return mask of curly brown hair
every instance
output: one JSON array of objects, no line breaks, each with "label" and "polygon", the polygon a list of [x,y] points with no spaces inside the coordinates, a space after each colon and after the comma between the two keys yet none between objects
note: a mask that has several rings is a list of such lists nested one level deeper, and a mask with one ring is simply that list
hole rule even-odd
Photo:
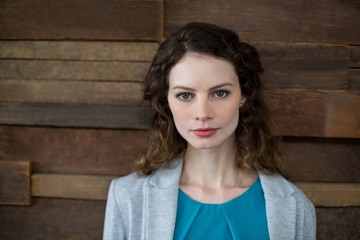
[{"label": "curly brown hair", "polygon": [[196,22],[187,24],[160,45],[145,78],[144,100],[149,101],[153,110],[150,120],[149,143],[146,149],[135,164],[135,169],[139,174],[148,175],[159,168],[168,166],[174,158],[186,149],[187,143],[177,132],[167,99],[169,86],[168,77],[173,66],[189,51],[212,56],[226,60],[233,64],[239,79],[242,94],[247,98],[244,106],[239,109],[239,122],[236,130],[237,162],[237,167],[271,173],[275,172],[284,174],[279,147],[279,137],[273,133],[273,125],[270,119],[269,111],[265,103],[262,92],[263,87],[259,74],[263,72],[263,68],[261,64],[259,55],[254,47],[239,40],[238,35],[232,31],[212,24]]}]

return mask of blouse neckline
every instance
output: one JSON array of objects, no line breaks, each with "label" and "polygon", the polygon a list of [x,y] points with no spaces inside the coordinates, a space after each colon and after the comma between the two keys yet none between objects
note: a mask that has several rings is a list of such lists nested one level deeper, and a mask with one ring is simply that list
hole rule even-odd
[{"label": "blouse neckline", "polygon": [[257,184],[260,184],[260,178],[258,177],[251,186],[248,187],[244,192],[237,196],[222,203],[211,203],[201,202],[194,199],[189,196],[179,187],[179,194],[183,195],[185,198],[191,202],[202,205],[207,206],[222,206],[230,204],[238,200],[243,198],[247,195],[251,193]]}]

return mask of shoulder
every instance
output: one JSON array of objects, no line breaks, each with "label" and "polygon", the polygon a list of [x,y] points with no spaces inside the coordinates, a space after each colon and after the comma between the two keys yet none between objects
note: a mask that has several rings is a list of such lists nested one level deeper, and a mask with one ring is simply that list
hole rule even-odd
[{"label": "shoulder", "polygon": [[291,199],[296,201],[296,206],[306,212],[312,213],[312,215],[315,214],[315,210],[314,206],[301,189],[299,189],[296,185],[289,181],[279,174],[270,174],[259,173],[261,182],[265,197],[268,199]]},{"label": "shoulder", "polygon": [[274,217],[283,214],[284,214],[284,219],[296,219],[296,231],[299,236],[304,236],[300,239],[316,239],[316,214],[314,205],[311,202],[301,190],[291,182],[287,180],[279,174],[271,174],[259,173],[267,207],[267,211],[272,212]]},{"label": "shoulder", "polygon": [[288,204],[287,212],[294,212],[297,220],[297,224],[299,225],[298,230],[302,229],[304,236],[308,236],[304,239],[315,239],[316,231],[316,214],[314,205],[312,203],[303,192],[303,191],[291,182],[286,179],[279,174],[270,174],[259,173],[264,193],[265,198],[271,208],[272,207],[280,203],[284,204]]},{"label": "shoulder", "polygon": [[113,196],[114,194],[115,199],[119,200],[121,197],[121,202],[125,202],[128,201],[133,202],[133,200],[138,198],[142,195],[144,187],[146,186],[148,182],[150,177],[148,176],[142,176],[136,173],[131,173],[131,174],[112,180],[109,191],[112,191]]},{"label": "shoulder", "polygon": [[261,182],[264,192],[265,195],[273,196],[279,198],[284,198],[295,197],[307,199],[307,198],[303,192],[295,185],[291,182],[289,181],[279,174],[269,174],[261,173],[259,174],[260,176]]}]

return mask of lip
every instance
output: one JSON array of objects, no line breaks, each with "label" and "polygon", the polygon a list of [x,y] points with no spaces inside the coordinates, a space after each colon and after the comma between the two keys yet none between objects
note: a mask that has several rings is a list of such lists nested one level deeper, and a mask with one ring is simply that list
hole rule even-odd
[{"label": "lip", "polygon": [[217,132],[218,129],[214,128],[199,128],[201,129],[196,129],[192,130],[195,135],[199,137],[204,138],[209,137],[213,135]]}]

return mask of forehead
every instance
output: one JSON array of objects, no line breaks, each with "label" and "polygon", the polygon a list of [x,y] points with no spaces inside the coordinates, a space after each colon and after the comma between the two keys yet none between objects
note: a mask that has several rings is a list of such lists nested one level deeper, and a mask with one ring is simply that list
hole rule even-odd
[{"label": "forehead", "polygon": [[237,75],[234,67],[232,63],[226,60],[208,55],[199,53],[189,52],[184,55],[174,66],[171,70],[169,76],[169,85],[178,84],[192,84],[201,83],[216,84],[226,82],[234,83],[238,81]]}]

